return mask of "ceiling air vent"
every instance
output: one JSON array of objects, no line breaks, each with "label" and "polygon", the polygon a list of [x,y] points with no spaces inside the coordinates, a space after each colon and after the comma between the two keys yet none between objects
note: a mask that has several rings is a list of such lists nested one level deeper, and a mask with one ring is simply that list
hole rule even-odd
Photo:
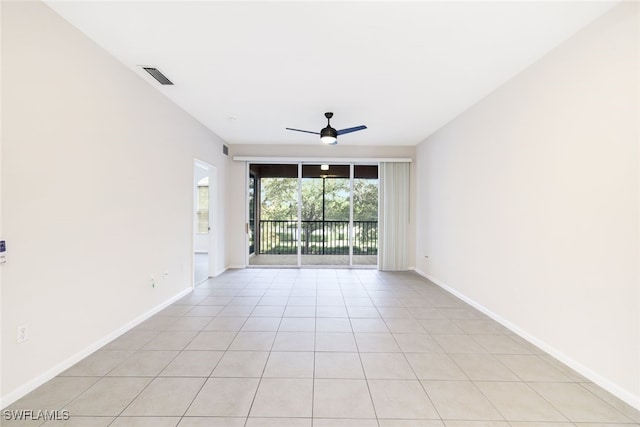
[{"label": "ceiling air vent", "polygon": [[164,85],[173,85],[173,83],[164,75],[156,68],[150,67],[141,67],[145,70],[161,84]]}]

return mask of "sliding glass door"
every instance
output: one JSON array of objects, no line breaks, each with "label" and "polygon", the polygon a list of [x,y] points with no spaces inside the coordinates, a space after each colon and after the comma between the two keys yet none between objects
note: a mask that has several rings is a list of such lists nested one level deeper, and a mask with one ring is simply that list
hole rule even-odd
[{"label": "sliding glass door", "polygon": [[248,217],[247,225],[250,266],[377,266],[378,218],[378,165],[299,163],[295,164],[249,164]]},{"label": "sliding glass door", "polygon": [[301,265],[350,265],[349,253],[350,179],[349,165],[339,165],[321,164],[311,165],[303,164],[302,169],[302,230]]},{"label": "sliding glass door", "polygon": [[377,265],[378,245],[378,194],[379,190],[378,177],[378,167],[367,165],[354,165],[353,193],[353,256],[352,261],[353,265]]},{"label": "sliding glass door", "polygon": [[[250,164],[250,182],[253,175],[253,196],[249,198],[249,210],[250,216],[247,228],[250,235],[250,248],[253,239],[253,253],[249,253],[249,265],[274,266],[298,266],[298,200],[298,164]],[[252,198],[254,202],[253,213],[251,207]]]}]

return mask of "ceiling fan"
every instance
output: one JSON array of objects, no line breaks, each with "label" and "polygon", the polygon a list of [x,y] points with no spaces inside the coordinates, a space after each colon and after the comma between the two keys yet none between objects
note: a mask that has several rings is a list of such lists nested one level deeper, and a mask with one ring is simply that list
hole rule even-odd
[{"label": "ceiling fan", "polygon": [[368,128],[364,125],[338,130],[337,130],[330,126],[330,120],[333,116],[333,112],[326,112],[325,116],[328,122],[326,127],[319,132],[310,131],[298,129],[290,128],[285,128],[288,130],[309,133],[319,135],[322,142],[328,145],[337,145],[337,136],[353,132],[363,130]]}]

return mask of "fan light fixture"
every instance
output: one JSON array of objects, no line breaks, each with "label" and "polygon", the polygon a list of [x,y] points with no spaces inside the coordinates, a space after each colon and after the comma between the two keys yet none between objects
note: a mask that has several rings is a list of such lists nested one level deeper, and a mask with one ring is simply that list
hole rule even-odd
[{"label": "fan light fixture", "polygon": [[291,128],[285,128],[288,130],[313,134],[320,135],[321,142],[327,145],[337,145],[337,136],[353,132],[363,130],[368,128],[364,125],[338,130],[337,130],[330,126],[330,120],[333,116],[333,112],[326,112],[325,116],[327,119],[327,127],[323,128],[319,133],[317,132],[299,129]]},{"label": "fan light fixture", "polygon": [[322,129],[321,132],[321,138],[320,138],[322,142],[328,145],[333,145],[337,144],[337,131],[329,125],[327,127]]}]

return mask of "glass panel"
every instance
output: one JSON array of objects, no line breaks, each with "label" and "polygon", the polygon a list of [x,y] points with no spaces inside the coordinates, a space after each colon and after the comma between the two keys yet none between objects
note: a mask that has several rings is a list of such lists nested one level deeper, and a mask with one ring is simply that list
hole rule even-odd
[{"label": "glass panel", "polygon": [[249,258],[249,265],[268,265],[297,266],[297,232],[298,220],[297,216],[298,192],[298,165],[250,164],[250,171],[255,177],[255,187],[256,211],[255,216],[257,224],[255,228],[254,238],[255,254]]},{"label": "glass panel", "polygon": [[377,165],[373,166],[365,165],[357,165],[354,167],[353,200],[354,205],[353,214],[354,235],[353,246],[353,265],[377,265],[378,243],[378,169]]},{"label": "glass panel", "polygon": [[303,165],[302,194],[302,239],[301,243],[302,265],[349,265],[349,165],[327,165],[323,169],[322,165]]},{"label": "glass panel", "polygon": [[[298,164],[251,164],[249,184],[249,218],[248,222],[250,265],[298,266],[298,247],[300,243],[301,265],[349,265],[350,165],[302,165],[301,203],[301,229],[298,233]],[[353,265],[377,266],[378,244],[378,165],[354,165],[353,194]]]}]

